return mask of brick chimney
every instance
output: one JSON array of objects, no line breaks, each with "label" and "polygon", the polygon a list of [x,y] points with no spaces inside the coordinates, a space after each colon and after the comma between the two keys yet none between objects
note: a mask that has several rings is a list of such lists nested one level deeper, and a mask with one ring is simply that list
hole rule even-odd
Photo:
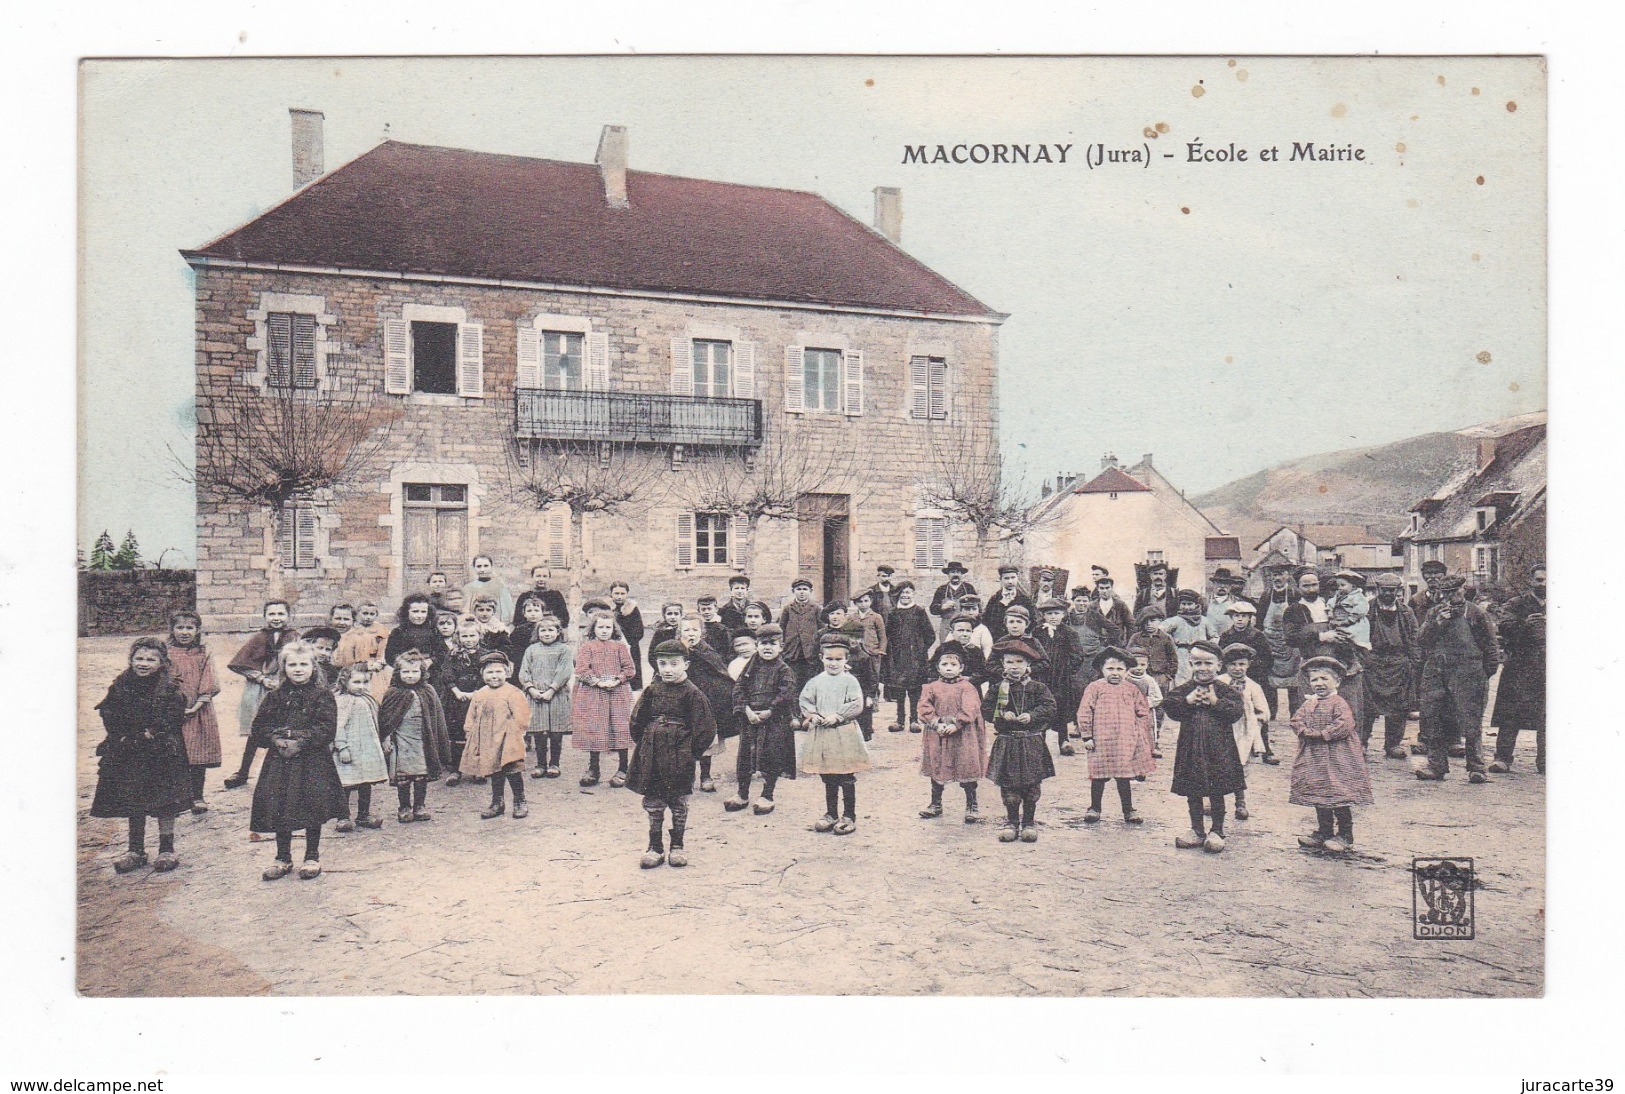
[{"label": "brick chimney", "polygon": [[320,177],[324,172],[323,126],[324,116],[321,111],[299,108],[290,108],[292,140],[292,183],[295,191]]},{"label": "brick chimney", "polygon": [[604,187],[606,203],[612,208],[629,208],[627,187],[628,135],[625,126],[605,125],[602,130],[595,161],[599,168]]},{"label": "brick chimney", "polygon": [[1478,441],[1477,448],[1477,470],[1481,472],[1488,468],[1495,460],[1498,446],[1496,438],[1483,438]]},{"label": "brick chimney", "polygon": [[1144,467],[1150,468],[1154,467],[1153,460],[1153,453],[1148,452],[1143,454],[1141,463]]},{"label": "brick chimney", "polygon": [[1103,455],[1101,459],[1101,471],[1114,468],[1119,467],[1119,461],[1115,454],[1108,453]]},{"label": "brick chimney", "polygon": [[900,244],[902,225],[901,190],[896,187],[875,187],[874,192],[874,228],[895,244]]}]

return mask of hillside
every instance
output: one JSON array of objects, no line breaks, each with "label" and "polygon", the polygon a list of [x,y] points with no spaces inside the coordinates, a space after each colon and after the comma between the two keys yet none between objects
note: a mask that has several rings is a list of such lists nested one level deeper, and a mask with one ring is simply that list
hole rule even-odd
[{"label": "hillside", "polygon": [[1299,458],[1231,482],[1192,499],[1216,524],[1241,538],[1244,553],[1283,523],[1364,525],[1383,540],[1400,532],[1407,525],[1410,505],[1431,494],[1447,480],[1473,466],[1479,437],[1507,430],[1525,419],[1511,419],[1458,431],[1431,433],[1384,445],[1338,451]]}]

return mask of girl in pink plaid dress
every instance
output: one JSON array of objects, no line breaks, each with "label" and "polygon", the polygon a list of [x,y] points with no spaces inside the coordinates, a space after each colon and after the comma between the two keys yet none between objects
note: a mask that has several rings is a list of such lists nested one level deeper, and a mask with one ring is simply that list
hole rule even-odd
[{"label": "girl in pink plaid dress", "polygon": [[1290,803],[1316,808],[1318,826],[1315,832],[1298,838],[1301,847],[1345,853],[1353,843],[1352,806],[1373,803],[1372,784],[1350,704],[1337,693],[1347,668],[1334,657],[1318,656],[1303,662],[1310,694],[1292,717],[1291,725],[1300,742],[1292,773]]},{"label": "girl in pink plaid dress", "polygon": [[1155,772],[1153,715],[1145,692],[1127,679],[1128,669],[1134,662],[1134,657],[1118,647],[1109,647],[1098,654],[1093,664],[1099,678],[1090,683],[1083,693],[1077,712],[1076,725],[1090,755],[1091,805],[1082,818],[1088,823],[1099,822],[1106,782],[1115,780],[1125,823],[1135,825],[1144,823],[1132,804],[1132,781]]},{"label": "girl in pink plaid dress", "polygon": [[617,752],[618,768],[609,785],[616,788],[624,787],[627,776],[628,752],[634,742],[630,733],[631,691],[630,682],[635,673],[629,646],[621,640],[613,615],[607,612],[594,612],[588,621],[586,638],[577,650],[575,665],[575,684],[571,699],[573,747],[590,752],[588,772],[579,780],[582,787],[591,787],[600,783],[600,755],[607,750]]}]

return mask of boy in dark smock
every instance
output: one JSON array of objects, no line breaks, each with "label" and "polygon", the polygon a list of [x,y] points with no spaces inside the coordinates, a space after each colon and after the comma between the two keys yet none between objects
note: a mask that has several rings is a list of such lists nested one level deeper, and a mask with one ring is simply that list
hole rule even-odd
[{"label": "boy in dark smock", "polygon": [[733,688],[733,720],[740,734],[736,774],[738,793],[723,805],[729,811],[742,810],[749,802],[753,774],[760,772],[764,781],[761,799],[752,806],[755,815],[767,815],[775,809],[774,794],[778,778],[796,778],[796,753],[792,721],[798,709],[798,689],[795,674],[781,659],[782,628],[775,624],[765,624],[755,630],[756,651],[741,673]]},{"label": "boy in dark smock", "polygon": [[[644,869],[654,868],[666,862],[677,868],[688,864],[684,844],[689,796],[693,793],[696,765],[715,739],[716,723],[704,694],[687,678],[691,651],[678,642],[662,642],[654,651],[657,676],[642,693],[631,715],[630,732],[635,744],[625,786],[640,795],[649,821],[648,849],[639,864]],[[671,812],[670,853],[668,858],[663,840],[664,816]]]}]

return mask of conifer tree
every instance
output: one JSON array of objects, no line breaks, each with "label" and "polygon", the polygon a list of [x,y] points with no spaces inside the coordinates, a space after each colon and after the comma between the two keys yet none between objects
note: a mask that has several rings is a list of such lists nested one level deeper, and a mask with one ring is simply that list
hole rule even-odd
[{"label": "conifer tree", "polygon": [[112,569],[134,569],[140,564],[139,546],[132,530],[128,530],[112,559]]},{"label": "conifer tree", "polygon": [[95,570],[108,570],[114,568],[113,559],[116,551],[108,531],[104,529],[93,545],[90,560],[89,568]]}]

